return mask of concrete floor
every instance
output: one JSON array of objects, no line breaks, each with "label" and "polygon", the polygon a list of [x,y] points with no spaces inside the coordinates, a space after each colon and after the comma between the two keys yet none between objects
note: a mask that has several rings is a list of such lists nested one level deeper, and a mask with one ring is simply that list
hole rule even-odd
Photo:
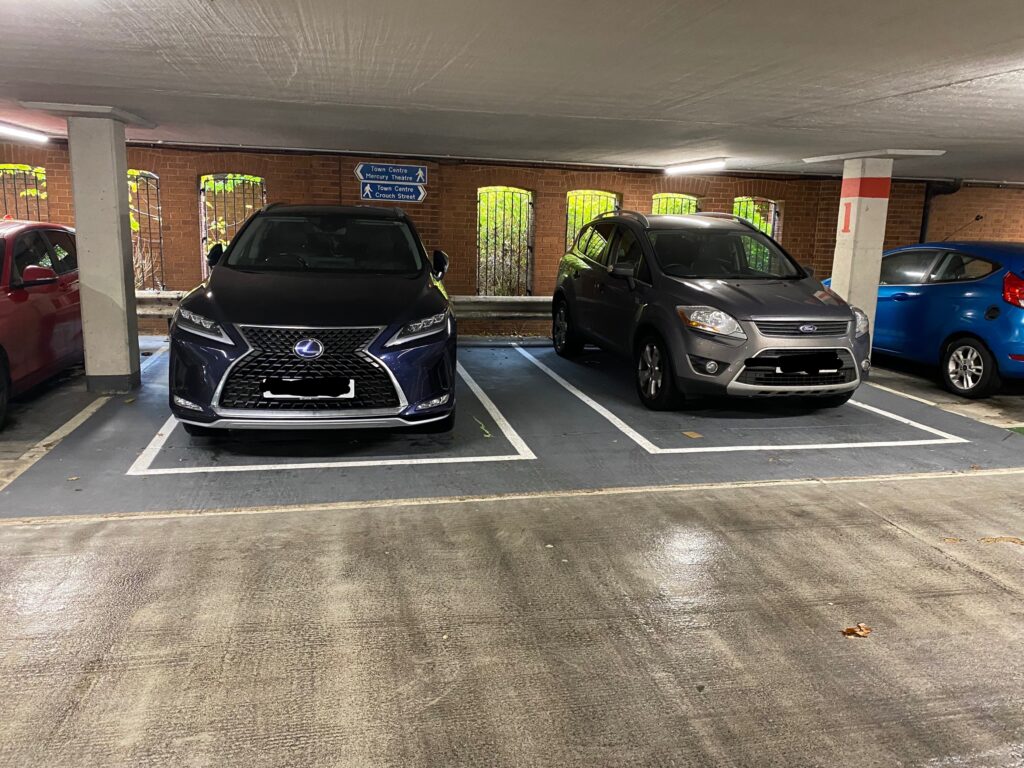
[{"label": "concrete floor", "polygon": [[[683,766],[924,765],[1014,766],[1024,764],[1024,546],[980,538],[1024,535],[1017,475],[877,482],[811,482],[728,489],[640,491],[390,506],[386,503],[273,514],[218,513],[149,518],[0,524],[0,765],[121,766]],[[839,631],[862,621],[874,629],[867,639],[843,637]]]}]

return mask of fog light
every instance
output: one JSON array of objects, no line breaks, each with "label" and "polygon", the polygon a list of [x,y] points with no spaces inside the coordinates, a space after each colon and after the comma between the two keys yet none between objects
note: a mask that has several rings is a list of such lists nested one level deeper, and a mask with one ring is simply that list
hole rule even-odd
[{"label": "fog light", "polygon": [[871,367],[871,361],[868,359],[866,359],[861,362],[861,367],[864,372],[870,371]]},{"label": "fog light", "polygon": [[713,375],[717,373],[719,369],[719,365],[716,361],[708,360],[704,366],[706,373]]},{"label": "fog light", "polygon": [[438,407],[445,404],[449,401],[449,394],[445,394],[445,395],[422,402],[415,407],[415,411],[420,411]]},{"label": "fog light", "polygon": [[188,400],[177,395],[173,395],[173,400],[174,404],[180,407],[191,410],[202,411],[202,407]]}]

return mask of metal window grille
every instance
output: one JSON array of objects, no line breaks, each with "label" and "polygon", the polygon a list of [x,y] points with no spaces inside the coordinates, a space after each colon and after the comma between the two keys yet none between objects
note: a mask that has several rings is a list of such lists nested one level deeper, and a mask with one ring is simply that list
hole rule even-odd
[{"label": "metal window grille", "polygon": [[21,164],[0,164],[0,217],[10,217],[15,219],[45,221],[49,219],[45,168]]},{"label": "metal window grille", "polygon": [[246,219],[266,202],[266,185],[263,177],[234,173],[203,175],[200,180],[201,240],[201,263],[204,277],[209,273],[205,255],[218,242],[226,247]]},{"label": "metal window grille", "polygon": [[478,189],[477,212],[477,290],[479,295],[510,296],[522,296],[532,294],[534,240],[534,204],[532,192],[512,187],[495,186]]},{"label": "metal window grille", "polygon": [[661,193],[653,195],[652,203],[652,214],[659,215],[684,215],[697,213],[699,209],[699,201],[695,196],[675,193]]},{"label": "metal window grille", "polygon": [[568,192],[567,197],[566,250],[570,249],[581,228],[601,214],[620,210],[621,206],[619,196],[610,192],[594,190],[575,190]]},{"label": "metal window grille", "polygon": [[133,264],[136,289],[149,290],[165,290],[161,207],[159,177],[152,172],[129,169],[127,175],[129,194],[129,207],[133,249]]},{"label": "metal window grille", "polygon": [[766,198],[746,197],[738,197],[734,199],[733,214],[752,223],[761,231],[770,236],[775,236],[778,230],[779,220],[779,211],[778,204],[774,201]]}]

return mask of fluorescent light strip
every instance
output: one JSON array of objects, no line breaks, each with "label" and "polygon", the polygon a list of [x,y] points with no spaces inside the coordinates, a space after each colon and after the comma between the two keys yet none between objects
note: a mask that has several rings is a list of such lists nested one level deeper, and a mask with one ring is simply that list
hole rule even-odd
[{"label": "fluorescent light strip", "polygon": [[720,171],[726,169],[726,158],[712,158],[710,159],[700,160],[666,167],[664,171],[667,175],[675,175],[690,174],[706,172]]},{"label": "fluorescent light strip", "polygon": [[49,141],[49,137],[42,133],[35,131],[6,124],[0,123],[0,136],[38,143],[45,143]]}]

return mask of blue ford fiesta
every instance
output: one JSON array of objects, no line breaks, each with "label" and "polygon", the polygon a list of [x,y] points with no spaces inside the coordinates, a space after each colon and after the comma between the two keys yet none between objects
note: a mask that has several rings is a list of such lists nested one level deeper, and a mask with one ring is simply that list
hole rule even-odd
[{"label": "blue ford fiesta", "polygon": [[908,246],[886,252],[883,256],[874,333],[874,350],[925,363],[938,364],[942,384],[952,392],[968,398],[982,398],[998,390],[1002,378],[1024,378],[1024,243],[943,242]]},{"label": "blue ford fiesta", "polygon": [[275,429],[413,427],[426,431],[450,431],[455,419],[456,321],[441,281],[448,267],[448,256],[436,250],[430,263],[413,224],[401,210],[363,207],[276,206],[265,207],[248,220],[225,250],[218,244],[210,251],[211,276],[183,299],[171,325],[170,408],[190,435],[211,436],[224,429]]}]

